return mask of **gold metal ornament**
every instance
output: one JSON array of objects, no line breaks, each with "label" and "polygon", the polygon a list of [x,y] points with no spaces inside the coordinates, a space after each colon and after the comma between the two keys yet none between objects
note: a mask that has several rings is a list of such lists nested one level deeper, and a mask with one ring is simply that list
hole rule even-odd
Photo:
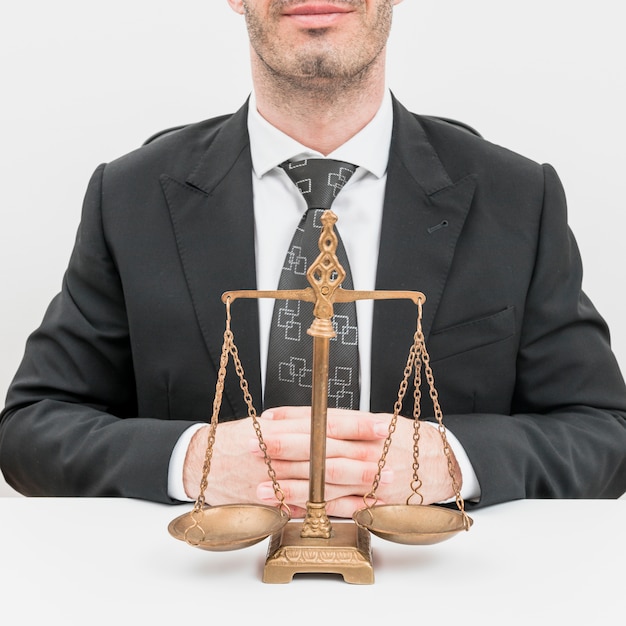
[{"label": "gold metal ornament", "polygon": [[[340,287],[346,273],[336,257],[337,237],[333,229],[338,217],[328,209],[322,216],[322,231],[319,241],[320,254],[306,273],[310,286],[302,290],[246,291],[228,291],[221,296],[226,308],[226,325],[199,494],[192,511],[173,519],[168,528],[172,536],[192,546],[211,551],[243,549],[271,536],[262,580],[267,583],[288,583],[296,573],[312,572],[340,574],[347,583],[372,584],[374,580],[370,533],[389,541],[410,545],[434,544],[448,539],[463,530],[468,531],[473,522],[466,512],[454,471],[441,410],[422,330],[422,306],[426,299],[423,293],[414,291],[364,291],[346,290]],[[330,341],[335,335],[332,323],[334,303],[366,300],[410,299],[417,306],[417,324],[375,477],[370,491],[363,496],[364,507],[353,514],[353,520],[331,521],[326,513],[325,482],[328,370]],[[313,383],[312,388],[309,496],[303,521],[293,520],[271,463],[231,330],[231,304],[238,298],[266,298],[307,301],[314,304],[314,319],[307,332],[313,337]],[[245,400],[278,502],[276,507],[255,504],[207,505],[205,497],[229,356],[233,359]],[[420,490],[419,455],[421,389],[421,370],[424,370],[455,497],[456,509],[434,505],[424,505]],[[414,385],[413,478],[410,485],[410,494],[403,504],[378,505],[376,493],[412,374]]]}]

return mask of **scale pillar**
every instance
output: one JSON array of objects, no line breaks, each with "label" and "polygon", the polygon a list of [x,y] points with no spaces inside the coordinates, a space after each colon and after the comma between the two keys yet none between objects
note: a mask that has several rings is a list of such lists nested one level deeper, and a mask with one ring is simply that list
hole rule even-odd
[{"label": "scale pillar", "polygon": [[305,519],[301,522],[290,521],[279,533],[272,535],[262,581],[269,583],[289,583],[295,573],[334,573],[342,575],[346,582],[357,584],[370,584],[374,582],[370,535],[368,531],[352,522],[339,522],[333,526],[327,516],[325,498],[325,473],[329,359],[330,341],[335,335],[330,318],[316,318],[307,332],[313,337],[313,383],[311,417],[310,470],[309,497]]},{"label": "scale pillar", "polygon": [[335,333],[330,320],[315,319],[307,333],[313,337],[313,377],[311,407],[310,462],[309,483],[309,497],[306,514],[301,532],[301,537],[328,539],[332,536],[332,527],[326,512],[325,495],[325,472],[328,390],[330,340],[334,337]]}]

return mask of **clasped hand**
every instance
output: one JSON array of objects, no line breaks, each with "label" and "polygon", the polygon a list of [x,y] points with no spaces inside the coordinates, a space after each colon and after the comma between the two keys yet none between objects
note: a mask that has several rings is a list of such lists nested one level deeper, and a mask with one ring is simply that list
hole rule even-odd
[{"label": "clasped hand", "polygon": [[[327,515],[335,517],[351,517],[354,512],[364,506],[363,495],[371,492],[392,415],[329,408],[327,415],[326,463],[325,472],[325,498]],[[209,505],[249,502],[276,505],[277,499],[251,418],[218,424],[205,498]],[[264,442],[285,501],[294,517],[303,517],[309,495],[311,419],[309,407],[281,407],[266,411],[258,418]],[[376,493],[378,504],[404,503],[410,494],[413,477],[414,420],[399,416]],[[455,495],[439,430],[430,423],[423,422],[420,428],[419,453],[419,477],[422,482],[420,490],[424,504],[445,501]],[[188,449],[184,470],[184,485],[189,497],[195,499],[198,495],[208,436],[208,425],[196,432]],[[460,471],[452,451],[451,458],[459,489],[461,484]]]}]

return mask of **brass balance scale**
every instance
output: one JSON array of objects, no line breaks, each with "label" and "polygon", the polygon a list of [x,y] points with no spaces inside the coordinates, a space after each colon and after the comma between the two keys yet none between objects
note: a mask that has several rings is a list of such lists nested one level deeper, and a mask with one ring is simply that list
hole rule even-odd
[{"label": "brass balance scale", "polygon": [[[436,544],[472,527],[472,520],[466,513],[454,472],[442,414],[422,330],[422,307],[426,297],[419,291],[358,291],[341,289],[346,272],[336,258],[337,237],[334,230],[337,216],[330,209],[322,215],[322,231],[319,242],[320,254],[306,273],[310,286],[301,290],[264,291],[250,290],[225,292],[222,297],[226,310],[226,325],[199,494],[191,511],[172,520],[167,528],[172,536],[192,546],[210,551],[228,551],[248,547],[271,537],[262,579],[267,583],[288,583],[296,573],[339,573],[347,583],[372,584],[374,578],[370,533],[388,541],[411,545]],[[327,515],[324,501],[328,386],[328,369],[330,341],[335,335],[332,324],[333,303],[365,299],[411,299],[417,308],[417,325],[374,480],[370,491],[363,496],[364,506],[353,515],[352,521],[340,520],[332,524]],[[268,454],[231,329],[231,305],[237,298],[267,298],[300,300],[314,303],[314,320],[307,332],[313,337],[313,371],[311,425],[309,499],[303,521],[293,520]],[[205,499],[228,361],[231,356],[240,381],[240,385],[278,503],[274,506],[242,503],[216,506],[207,505]],[[419,459],[421,377],[423,365],[456,500],[456,509],[434,505],[424,505],[420,492]],[[414,379],[413,476],[405,504],[377,505],[376,494],[411,375]]]}]

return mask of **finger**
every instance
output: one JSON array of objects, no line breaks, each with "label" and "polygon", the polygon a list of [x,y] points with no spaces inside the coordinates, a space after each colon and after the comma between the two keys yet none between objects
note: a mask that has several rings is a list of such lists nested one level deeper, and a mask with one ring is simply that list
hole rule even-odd
[{"label": "finger", "polygon": [[351,459],[363,462],[378,463],[383,451],[383,440],[368,441],[345,440],[329,438],[326,442],[326,458],[342,458]]},{"label": "finger", "polygon": [[[332,486],[327,490],[326,499],[326,512],[328,516],[334,517],[351,518],[354,512],[362,508],[366,505],[362,495],[355,495],[355,491],[348,488],[342,488],[341,492],[337,486]],[[292,517],[304,517],[306,513],[306,504],[309,499],[308,486],[308,481],[286,481],[280,488],[285,502],[290,508]],[[272,483],[268,482],[260,484],[257,490],[257,497],[263,504],[276,505],[278,501]],[[378,505],[384,504],[383,500],[376,500]]]},{"label": "finger", "polygon": [[[278,486],[286,504],[290,506],[297,506],[302,508],[306,508],[306,504],[310,499],[309,480],[284,480],[278,481]],[[362,486],[348,485],[326,485],[325,492],[325,499],[329,500],[361,493],[365,491]],[[262,503],[273,505],[278,502],[278,496],[271,481],[267,481],[259,484],[256,490],[256,496]]]},{"label": "finger", "polygon": [[[376,414],[360,411],[330,408],[327,412],[327,433],[329,437],[347,440],[377,440],[385,438],[389,433],[389,426],[391,419],[390,414]],[[311,420],[311,407],[305,406],[286,406],[268,409],[260,415],[264,419],[280,422],[282,420],[289,420],[290,431],[310,432]]]},{"label": "finger", "polygon": [[[310,434],[304,433],[281,432],[283,433],[264,433],[263,438],[265,450],[272,461],[276,460],[291,461],[308,461],[310,457]],[[342,458],[371,463],[378,463],[383,450],[383,443],[382,439],[360,441],[330,438],[326,439],[326,449],[325,454],[327,459],[336,458]],[[264,452],[257,438],[250,437],[248,441],[248,451],[257,456],[263,456]]]},{"label": "finger", "polygon": [[306,419],[310,426],[311,410],[311,406],[283,406],[281,407],[274,407],[266,410],[260,415],[263,419],[279,421],[280,420],[291,420]]},{"label": "finger", "polygon": [[[310,456],[310,438],[308,434],[292,433],[288,433],[270,434],[266,433],[263,437],[266,451],[271,460],[300,461],[308,461]],[[258,456],[265,456],[258,439],[250,438],[248,442],[248,447],[249,451]]]},{"label": "finger", "polygon": [[[363,497],[351,495],[331,500],[326,502],[326,511],[328,516],[342,518],[351,518],[356,511],[363,509],[366,505]],[[378,499],[377,504],[380,505],[385,504]],[[371,501],[367,503],[371,505]]]},{"label": "finger", "polygon": [[[357,461],[350,459],[327,459],[325,471],[325,485],[359,486],[359,490],[366,490],[370,488],[378,472],[378,463]],[[273,459],[271,464],[277,478],[278,482],[288,480],[309,480],[311,468],[309,461],[284,461]],[[380,472],[379,484],[391,484],[395,478],[393,470],[386,468]]]},{"label": "finger", "polygon": [[[256,496],[262,503],[270,505],[276,505],[282,496],[283,501],[290,507],[296,506],[302,508],[306,508],[306,504],[310,499],[309,480],[287,480],[278,482],[277,488],[279,493],[274,489],[274,485],[270,480],[259,484],[256,490]],[[324,500],[328,502],[343,498],[354,496],[362,502],[363,494],[371,492],[370,485],[366,487],[362,485],[341,485],[327,484],[325,488]]]},{"label": "finger", "polygon": [[[333,485],[349,486],[356,487],[359,493],[369,490],[375,479],[379,470],[378,464],[374,462],[366,462],[343,458],[336,459],[328,459],[326,464],[325,479],[329,492]],[[387,484],[392,483],[394,479],[394,472],[390,469],[383,469],[380,473],[380,483]]]},{"label": "finger", "polygon": [[[306,508],[306,504],[309,499],[309,480],[287,480],[285,481],[279,481],[279,488],[285,503],[290,507],[296,506],[302,508]],[[273,505],[277,503],[278,499],[273,483],[271,481],[258,484],[256,491],[256,495],[259,500],[265,504]]]},{"label": "finger", "polygon": [[310,476],[310,464],[308,460],[304,461],[288,461],[272,459],[271,464],[278,482],[288,480],[309,480]]},{"label": "finger", "polygon": [[359,411],[353,411],[341,409],[329,409],[327,417],[327,433],[329,438],[333,439],[363,441],[377,441],[385,438],[389,433],[390,416],[385,414],[375,414]]}]

